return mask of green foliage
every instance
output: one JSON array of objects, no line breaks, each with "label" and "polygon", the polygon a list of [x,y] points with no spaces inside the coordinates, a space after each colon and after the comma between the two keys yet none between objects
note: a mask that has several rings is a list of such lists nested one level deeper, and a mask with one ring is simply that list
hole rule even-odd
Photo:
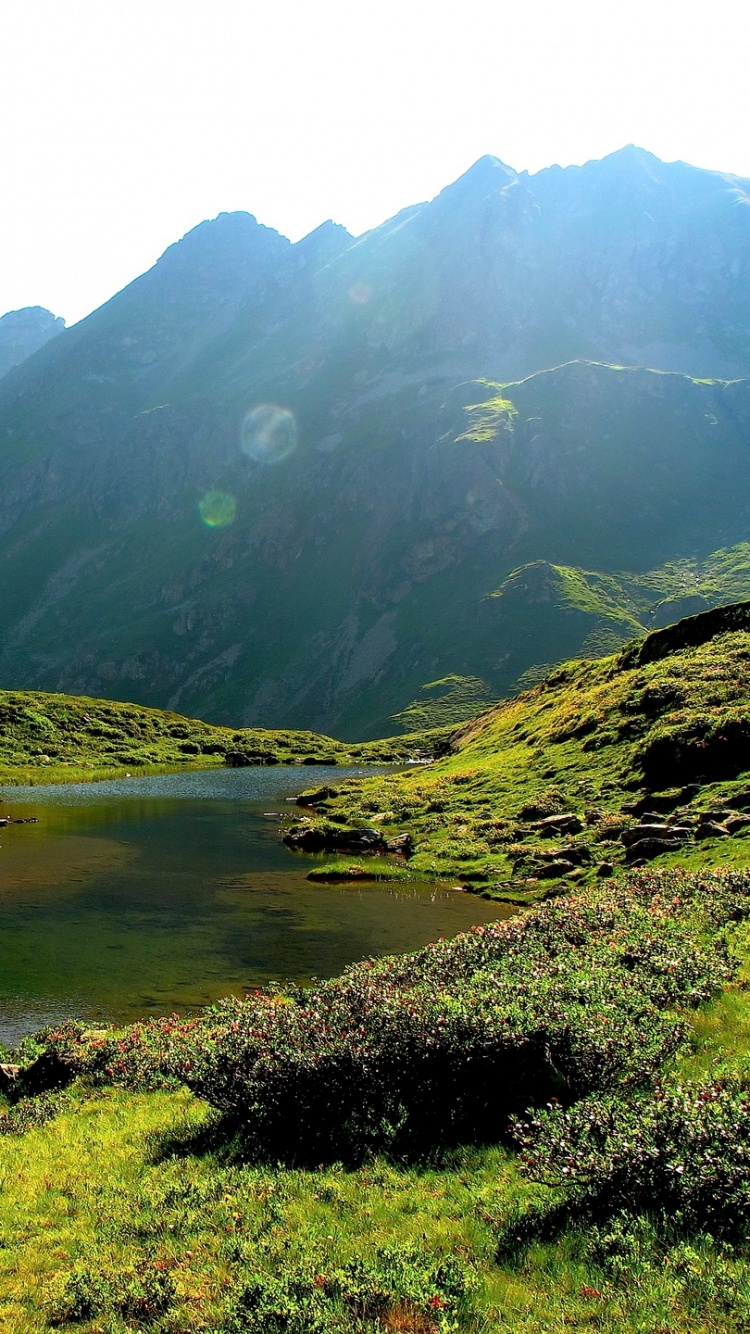
[{"label": "green foliage", "polygon": [[419,697],[398,713],[393,715],[393,720],[408,733],[415,733],[421,730],[450,727],[477,716],[497,703],[488,684],[477,677],[452,674],[439,680],[427,683],[421,688]]},{"label": "green foliage", "polygon": [[522,920],[489,925],[402,959],[368,961],[300,996],[257,995],[243,1002],[231,997],[171,1031],[165,1067],[242,1126],[248,1151],[272,1158],[355,1161],[378,1149],[423,1154],[462,1140],[503,1138],[509,1112],[554,1096],[578,1098],[593,1090],[646,1082],[685,1038],[686,1030],[671,1012],[676,1003],[693,1007],[708,999],[732,970],[721,930],[727,920],[747,911],[750,882],[744,876],[689,878],[677,875],[637,878],[629,885],[542,908]]},{"label": "green foliage", "polygon": [[554,1106],[529,1120],[516,1122],[524,1171],[534,1180],[576,1191],[581,1204],[596,1214],[657,1212],[674,1227],[690,1232],[705,1230],[717,1235],[745,1236],[750,1225],[750,1093],[741,1086],[707,1082],[687,1085],[662,1085],[633,1099],[610,1095],[587,1097],[569,1108]]},{"label": "green foliage", "polygon": [[503,392],[506,386],[482,378],[475,383],[486,389],[497,391],[493,396],[479,403],[467,406],[466,411],[471,419],[467,429],[456,437],[456,443],[464,440],[478,443],[482,443],[495,439],[502,429],[512,431],[514,419],[518,417],[518,412],[512,401],[504,396]]},{"label": "green foliage", "polygon": [[237,754],[248,764],[291,763],[337,764],[354,759],[369,762],[387,761],[432,753],[441,736],[406,736],[349,747],[326,736],[307,731],[217,727],[170,712],[113,701],[38,692],[4,691],[0,693],[0,781],[12,784],[66,782],[121,776],[124,771],[148,773],[176,767],[222,765]]}]

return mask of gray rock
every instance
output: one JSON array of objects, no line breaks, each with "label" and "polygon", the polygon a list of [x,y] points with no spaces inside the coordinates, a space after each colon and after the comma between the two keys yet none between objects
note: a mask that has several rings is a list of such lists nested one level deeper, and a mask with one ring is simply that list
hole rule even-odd
[{"label": "gray rock", "polygon": [[645,860],[650,860],[663,853],[674,849],[681,845],[678,839],[650,837],[642,837],[642,838],[627,848],[626,857],[629,862]]}]

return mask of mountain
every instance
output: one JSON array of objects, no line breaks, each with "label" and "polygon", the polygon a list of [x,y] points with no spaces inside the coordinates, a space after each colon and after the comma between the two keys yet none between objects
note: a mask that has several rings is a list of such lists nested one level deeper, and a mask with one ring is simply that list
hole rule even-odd
[{"label": "mountain", "polygon": [[6,313],[0,319],[0,379],[11,369],[25,360],[65,328],[65,321],[60,317],[56,317],[49,311],[41,307],[28,307]]},{"label": "mountain", "polygon": [[307,726],[349,737],[392,734],[392,717],[420,703],[423,684],[450,678],[466,709],[524,684],[524,673],[577,652],[605,652],[683,594],[688,571],[717,567],[706,606],[741,595],[742,544],[750,537],[750,182],[659,160],[632,147],[599,162],[527,176],[486,157],[431,202],[410,208],[358,240],[330,222],[294,246],[247,214],[225,214],[194,229],[141,278],[0,381],[1,678],[7,686],[110,695],[191,712],[228,725]]}]

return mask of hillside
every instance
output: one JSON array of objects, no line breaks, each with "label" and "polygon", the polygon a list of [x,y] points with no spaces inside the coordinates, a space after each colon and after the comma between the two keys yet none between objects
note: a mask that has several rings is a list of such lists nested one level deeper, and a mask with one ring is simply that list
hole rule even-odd
[{"label": "hillside", "polygon": [[[747,540],[748,316],[746,181],[659,160],[631,147],[600,162],[527,176],[486,157],[430,203],[418,204],[358,240],[328,223],[294,246],[247,214],[225,214],[194,229],[141,278],[0,381],[0,618],[2,679],[9,686],[133,698],[140,704],[181,709],[227,724],[315,728],[350,738],[389,734],[425,684],[451,676],[476,679],[485,702],[525,684],[525,672],[581,652],[603,652],[682,594],[682,570]],[[517,570],[538,564],[635,582],[659,570],[664,587],[626,600],[627,616],[520,586]],[[709,603],[746,593],[716,576]]]},{"label": "hillside", "polygon": [[8,785],[75,782],[117,777],[129,772],[148,773],[160,768],[292,764],[327,764],[400,759],[418,755],[430,755],[443,740],[442,734],[407,736],[352,747],[310,731],[222,728],[173,713],[114,701],[27,691],[0,691],[0,783]]},{"label": "hillside", "polygon": [[750,866],[750,705],[750,601],[695,615],[633,642],[613,657],[562,664],[534,689],[501,704],[452,732],[447,756],[427,768],[381,779],[354,780],[300,818],[288,836],[294,842],[313,827],[375,826],[384,841],[409,836],[411,874],[449,875],[480,891],[522,903],[561,890],[566,883],[589,883],[642,863],[693,868],[717,865]]}]

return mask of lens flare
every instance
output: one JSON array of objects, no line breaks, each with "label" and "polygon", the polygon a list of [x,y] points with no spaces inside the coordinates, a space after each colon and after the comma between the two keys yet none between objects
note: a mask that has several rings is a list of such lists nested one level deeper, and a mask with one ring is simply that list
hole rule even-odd
[{"label": "lens flare", "polygon": [[297,443],[297,424],[293,413],[288,409],[279,407],[273,404],[261,404],[246,413],[241,427],[240,446],[246,456],[261,464],[276,464],[288,457],[295,450]]},{"label": "lens flare", "polygon": [[348,293],[350,300],[356,304],[362,305],[366,304],[372,299],[373,291],[366,283],[357,281],[349,289]]},{"label": "lens flare", "polygon": [[207,493],[203,496],[198,505],[200,517],[204,524],[212,528],[221,528],[230,525],[236,517],[236,501],[233,495],[222,491],[214,490]]}]

